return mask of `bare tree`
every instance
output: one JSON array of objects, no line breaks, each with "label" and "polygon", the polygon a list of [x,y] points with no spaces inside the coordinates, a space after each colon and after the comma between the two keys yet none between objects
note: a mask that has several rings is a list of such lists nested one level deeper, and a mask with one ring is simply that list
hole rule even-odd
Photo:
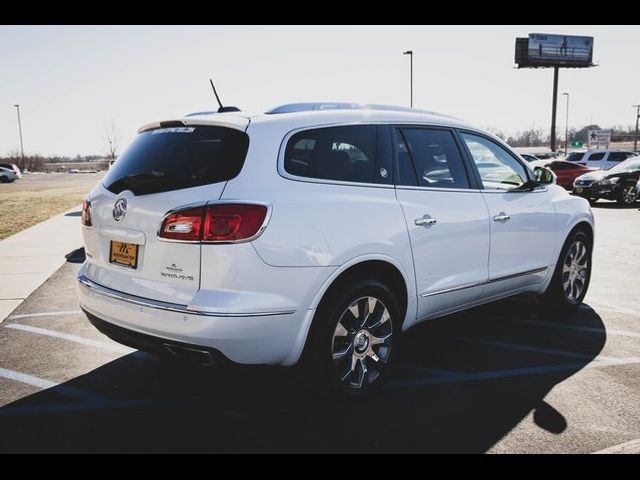
[{"label": "bare tree", "polygon": [[118,157],[119,141],[119,134],[115,124],[112,120],[105,130],[106,156],[109,160],[114,160]]}]

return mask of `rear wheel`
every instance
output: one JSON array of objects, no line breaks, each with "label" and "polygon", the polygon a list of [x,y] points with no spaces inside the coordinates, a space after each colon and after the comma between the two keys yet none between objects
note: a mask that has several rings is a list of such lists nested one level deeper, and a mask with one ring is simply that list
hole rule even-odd
[{"label": "rear wheel", "polygon": [[389,288],[378,281],[361,279],[347,284],[343,284],[343,288],[335,288],[322,303],[316,314],[299,370],[304,382],[323,393],[336,397],[361,397],[370,393],[381,384],[389,371],[395,346],[395,338],[400,331],[400,313],[397,302]]},{"label": "rear wheel", "polygon": [[579,230],[572,233],[565,243],[559,257],[552,280],[547,290],[543,295],[543,299],[558,308],[566,310],[576,308],[583,300],[587,292],[590,280],[591,270],[592,245],[588,235],[583,231]]},{"label": "rear wheel", "polygon": [[634,184],[628,184],[623,186],[618,195],[617,200],[619,204],[624,205],[631,205],[637,201],[637,195],[636,188]]}]

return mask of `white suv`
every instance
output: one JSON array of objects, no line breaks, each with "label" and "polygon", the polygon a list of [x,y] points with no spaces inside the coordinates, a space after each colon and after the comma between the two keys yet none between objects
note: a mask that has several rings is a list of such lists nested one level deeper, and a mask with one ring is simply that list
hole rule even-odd
[{"label": "white suv", "polygon": [[583,152],[574,152],[569,154],[565,160],[574,162],[596,169],[608,170],[629,158],[639,154],[631,151],[594,149]]},{"label": "white suv", "polygon": [[519,156],[500,140],[461,121],[446,116],[397,108],[348,105],[332,111],[315,104],[288,105],[254,117],[236,113],[198,115],[142,126],[138,136],[85,201],[82,220],[87,259],[78,275],[80,304],[92,323],[109,337],[135,348],[163,352],[209,364],[228,360],[244,364],[299,365],[306,379],[328,391],[350,395],[364,394],[379,384],[388,372],[399,334],[417,323],[522,292],[535,292],[561,307],[573,308],[583,300],[590,280],[593,219],[587,200],[571,196],[553,183],[547,169],[529,170]]}]

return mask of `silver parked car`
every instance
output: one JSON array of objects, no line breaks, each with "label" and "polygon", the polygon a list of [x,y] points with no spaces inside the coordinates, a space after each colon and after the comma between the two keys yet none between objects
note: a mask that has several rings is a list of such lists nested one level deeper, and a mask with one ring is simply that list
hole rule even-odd
[{"label": "silver parked car", "polygon": [[20,170],[17,165],[13,164],[0,163],[0,183],[10,183],[16,180],[21,178],[21,174]]}]

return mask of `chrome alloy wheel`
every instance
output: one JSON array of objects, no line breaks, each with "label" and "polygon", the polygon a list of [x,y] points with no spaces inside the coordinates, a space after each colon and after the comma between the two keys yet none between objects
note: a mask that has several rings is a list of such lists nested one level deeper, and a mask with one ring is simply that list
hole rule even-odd
[{"label": "chrome alloy wheel", "polygon": [[372,384],[384,370],[390,357],[391,349],[391,342],[393,331],[391,318],[387,307],[377,298],[368,296],[357,299],[346,308],[340,317],[333,336],[332,347],[333,362],[340,382],[354,389],[360,389],[364,386]]},{"label": "chrome alloy wheel", "polygon": [[636,200],[637,195],[636,191],[636,187],[633,185],[628,185],[624,187],[621,193],[623,203],[627,205],[633,204]]},{"label": "chrome alloy wheel", "polygon": [[565,256],[562,269],[562,282],[565,295],[569,302],[576,302],[586,287],[589,264],[589,259],[588,250],[586,246],[582,241],[578,240],[571,245]]}]

